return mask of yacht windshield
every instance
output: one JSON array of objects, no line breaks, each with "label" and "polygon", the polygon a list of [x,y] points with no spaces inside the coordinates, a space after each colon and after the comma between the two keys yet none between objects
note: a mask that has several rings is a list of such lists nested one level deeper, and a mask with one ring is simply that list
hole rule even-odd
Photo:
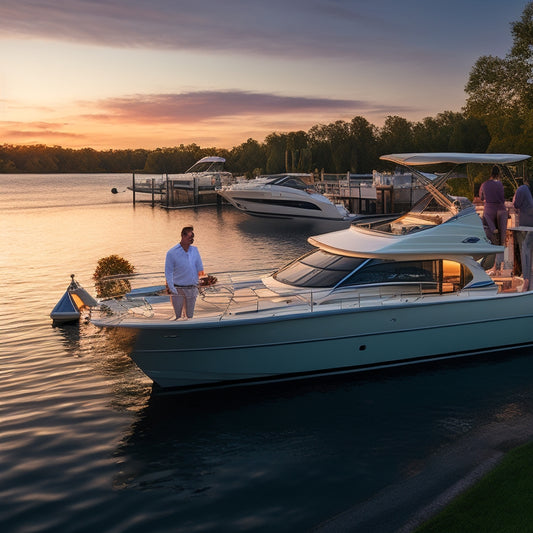
[{"label": "yacht windshield", "polygon": [[316,250],[307,254],[283,268],[277,271],[273,276],[277,281],[299,287],[334,287],[356,269],[368,260],[364,258],[347,257],[337,255],[321,250]]},{"label": "yacht windshield", "polygon": [[311,187],[301,179],[297,177],[291,176],[286,176],[278,177],[269,182],[270,185],[278,185],[282,186],[296,189],[303,190],[310,188]]},{"label": "yacht windshield", "polygon": [[222,172],[224,168],[224,161],[204,161],[195,163],[192,167],[187,170],[186,173],[205,172]]}]

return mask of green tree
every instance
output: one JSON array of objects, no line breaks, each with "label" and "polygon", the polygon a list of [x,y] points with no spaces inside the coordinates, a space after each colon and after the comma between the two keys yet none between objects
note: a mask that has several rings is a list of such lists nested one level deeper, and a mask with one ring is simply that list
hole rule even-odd
[{"label": "green tree", "polygon": [[379,143],[382,154],[393,153],[411,152],[415,151],[413,131],[413,124],[404,118],[397,116],[388,116],[379,132]]},{"label": "green tree", "polygon": [[266,165],[266,155],[264,147],[261,146],[259,142],[251,138],[239,146],[232,149],[228,167],[233,172],[237,172],[243,174],[247,174],[250,178],[254,170],[259,171],[261,174]]},{"label": "green tree", "polygon": [[[511,24],[511,31],[513,38],[513,46],[505,58],[490,56],[483,56],[478,59],[471,71],[465,89],[467,96],[465,111],[467,116],[482,119],[486,122],[492,141],[488,148],[489,151],[496,151],[504,147],[509,151],[517,151],[517,143],[522,145],[522,136],[529,124],[530,112],[533,107],[533,2],[529,2],[524,8],[521,19]],[[526,150],[529,154],[533,146],[528,144]]]},{"label": "green tree", "polygon": [[308,132],[308,145],[312,153],[312,168],[315,168],[327,171],[333,168],[332,152],[328,134],[328,130],[326,125],[319,124],[319,125],[312,126]]},{"label": "green tree", "polygon": [[511,24],[513,39],[513,45],[510,56],[515,60],[515,65],[518,70],[518,74],[521,80],[520,89],[522,112],[527,114],[533,107],[533,2],[529,2],[525,7],[520,20]]},{"label": "green tree", "polygon": [[13,161],[0,159],[0,172],[3,173],[12,173],[16,172],[16,167]]},{"label": "green tree", "polygon": [[377,163],[377,128],[371,124],[363,117],[357,116],[352,119],[349,127],[351,147],[350,165],[349,170],[354,173],[370,173],[375,167]]},{"label": "green tree", "polygon": [[417,151],[426,152],[443,152],[447,151],[462,152],[485,152],[490,142],[490,137],[484,121],[474,117],[467,117],[463,113],[446,111],[434,117],[428,117],[413,125],[413,145]]},{"label": "green tree", "polygon": [[292,132],[287,135],[287,140],[285,156],[285,172],[304,172],[309,169],[306,167],[306,157],[303,152],[307,149],[308,140],[306,132],[302,131],[295,131],[297,132]]},{"label": "green tree", "polygon": [[518,65],[515,59],[509,58],[503,59],[492,56],[481,56],[476,62],[470,73],[465,90],[468,96],[466,103],[466,113],[471,116],[485,118],[493,122],[518,111],[521,103],[521,93],[520,86],[522,82],[520,78]]},{"label": "green tree", "polygon": [[283,172],[285,168],[285,154],[287,147],[287,134],[272,133],[266,137],[265,141],[266,159],[266,174],[275,174]]}]

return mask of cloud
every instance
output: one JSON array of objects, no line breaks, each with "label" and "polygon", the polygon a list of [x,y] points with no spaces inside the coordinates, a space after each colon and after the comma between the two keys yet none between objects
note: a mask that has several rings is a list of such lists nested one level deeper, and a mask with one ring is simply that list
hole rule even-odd
[{"label": "cloud", "polygon": [[402,107],[392,108],[360,100],[353,100],[287,96],[272,94],[234,90],[232,91],[203,91],[174,94],[159,94],[137,95],[104,99],[92,104],[84,102],[85,107],[94,106],[94,112],[87,116],[97,120],[118,120],[123,122],[148,123],[169,123],[190,124],[209,121],[220,118],[231,118],[251,116],[258,116],[295,115],[304,114],[308,117],[325,113],[346,114],[391,114],[412,111],[412,108]]},{"label": "cloud", "polygon": [[[103,46],[198,51],[213,53],[257,54],[280,57],[298,57],[361,58],[389,55],[402,58],[407,46],[413,55],[424,55],[432,40],[424,42],[423,34],[428,30],[424,25],[413,33],[409,18],[400,10],[401,16],[392,16],[390,11],[396,0],[376,0],[372,3],[348,2],[341,0],[272,0],[266,2],[251,2],[247,0],[198,0],[194,2],[179,0],[53,0],[2,0],[0,7],[0,33],[5,37],[34,38],[67,41]],[[418,4],[409,10],[421,11]],[[403,50],[398,46],[400,37]]]},{"label": "cloud", "polygon": [[10,139],[10,142],[24,141],[25,142],[41,142],[44,140],[48,140],[68,138],[73,139],[82,139],[84,135],[64,131],[65,123],[39,122],[27,122],[5,121],[0,121],[0,131],[3,137]]},{"label": "cloud", "polygon": [[[109,148],[154,147],[168,144],[168,139],[179,139],[180,143],[207,143],[227,147],[237,145],[250,136],[258,140],[275,131],[306,131],[314,125],[325,124],[339,120],[351,120],[354,116],[363,115],[376,124],[382,121],[385,116],[392,114],[403,114],[412,108],[375,105],[372,101],[289,96],[233,90],[229,91],[203,91],[174,94],[143,94],[76,102],[77,113],[70,107],[68,116],[61,110],[61,118],[38,121],[0,121],[0,135],[7,143],[30,144],[57,144],[70,147],[91,146],[95,148]],[[4,100],[5,104],[13,106],[15,102]]]}]

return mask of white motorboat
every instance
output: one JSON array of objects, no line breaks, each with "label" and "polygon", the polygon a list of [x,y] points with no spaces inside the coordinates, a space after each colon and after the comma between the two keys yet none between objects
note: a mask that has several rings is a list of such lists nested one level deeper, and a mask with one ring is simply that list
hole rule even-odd
[{"label": "white motorboat", "polygon": [[230,180],[232,176],[230,172],[224,171],[225,158],[216,156],[207,156],[198,161],[183,174],[169,174],[168,177],[174,187],[193,187],[195,182],[200,189],[211,189],[222,186],[223,183]]},{"label": "white motorboat", "polygon": [[408,166],[426,186],[430,194],[408,213],[394,220],[369,221],[352,224],[350,228],[308,238],[316,249],[275,272],[261,275],[246,274],[218,275],[218,282],[202,289],[194,319],[176,321],[163,286],[138,291],[122,299],[104,302],[103,313],[94,315],[92,320],[97,326],[120,329],[130,333],[134,342],[130,357],[159,387],[190,391],[310,378],[501,351],[533,346],[533,292],[519,292],[520,278],[516,276],[491,277],[482,266],[482,259],[506,250],[489,242],[474,207],[448,197],[442,190],[449,173],[431,180],[416,170],[420,165],[442,163],[460,164],[475,163],[510,165],[528,159],[528,155],[443,153],[439,154],[397,154],[382,156],[384,160]]},{"label": "white motorboat", "polygon": [[202,189],[212,189],[226,182],[229,182],[232,176],[230,172],[224,171],[225,158],[214,156],[208,156],[200,159],[191,167],[183,173],[179,174],[167,174],[166,177],[158,178],[147,178],[143,180],[136,180],[133,186],[128,186],[127,188],[136,192],[164,194],[167,186],[167,182],[172,182],[172,187],[192,188],[196,185]]},{"label": "white motorboat", "polygon": [[354,218],[342,204],[335,204],[323,195],[318,193],[297,174],[287,174],[263,176],[250,180],[245,180],[217,189],[218,194],[238,209],[250,215],[275,218],[298,218],[332,220],[350,220]]}]

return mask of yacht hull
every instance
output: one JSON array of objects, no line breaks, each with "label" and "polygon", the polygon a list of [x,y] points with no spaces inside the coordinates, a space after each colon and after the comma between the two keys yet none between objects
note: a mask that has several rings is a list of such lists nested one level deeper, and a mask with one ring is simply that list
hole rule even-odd
[{"label": "yacht hull", "polygon": [[[182,391],[254,384],[276,381],[302,379],[323,375],[345,373],[497,351],[515,349],[533,345],[533,293],[518,293],[475,299],[464,299],[457,296],[438,302],[395,304],[363,309],[316,312],[292,316],[199,323],[192,321],[153,324],[136,329],[136,343],[131,356],[140,369],[162,388],[172,387]],[[120,326],[135,328],[134,321]]]},{"label": "yacht hull", "polygon": [[280,187],[280,192],[274,188],[266,191],[249,189],[235,190],[218,190],[218,194],[235,207],[251,216],[286,219],[297,218],[332,220],[349,220],[355,217],[340,212],[335,205],[327,201],[321,195],[308,193],[304,191],[291,190],[285,187]]}]

